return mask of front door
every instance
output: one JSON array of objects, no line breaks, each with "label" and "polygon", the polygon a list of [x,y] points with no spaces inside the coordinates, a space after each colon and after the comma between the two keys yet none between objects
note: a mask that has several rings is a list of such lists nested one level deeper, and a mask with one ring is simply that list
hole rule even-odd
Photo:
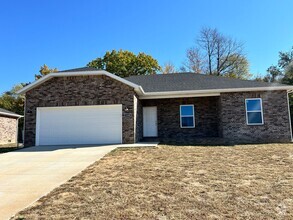
[{"label": "front door", "polygon": [[157,108],[156,106],[154,107],[143,107],[143,136],[146,137],[156,137],[158,136],[157,121]]}]

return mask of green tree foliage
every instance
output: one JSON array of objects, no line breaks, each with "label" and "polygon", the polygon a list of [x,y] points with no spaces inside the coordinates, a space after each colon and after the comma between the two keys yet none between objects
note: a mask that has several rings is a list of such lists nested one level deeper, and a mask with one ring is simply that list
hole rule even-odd
[{"label": "green tree foliage", "polygon": [[278,66],[286,71],[286,69],[291,63],[292,65],[293,57],[293,48],[292,46],[291,51],[285,52],[279,52],[279,57]]},{"label": "green tree foliage", "polygon": [[271,83],[279,81],[279,79],[283,74],[280,68],[276,66],[273,65],[271,66],[267,69],[267,74],[263,79],[263,81],[267,82],[271,82]]},{"label": "green tree foliage", "polygon": [[282,83],[293,85],[293,48],[292,46],[291,51],[285,52],[279,52],[279,59],[278,63],[279,67],[283,70],[283,74],[284,76],[282,80]]},{"label": "green tree foliage", "polygon": [[155,74],[161,70],[157,60],[150,56],[144,53],[139,53],[136,55],[130,51],[122,50],[117,51],[113,50],[105,53],[104,57],[99,57],[93,60],[87,64],[87,66],[108,71],[121,77],[126,77],[132,75],[144,75]]},{"label": "green tree foliage", "polygon": [[293,62],[291,62],[286,68],[284,76],[282,80],[282,83],[287,84],[293,85]]},{"label": "green tree foliage", "polygon": [[35,74],[35,78],[36,80],[39,79],[44,76],[50,73],[57,72],[58,72],[58,69],[56,68],[50,69],[45,63],[44,65],[40,67],[39,74]]},{"label": "green tree foliage", "polygon": [[27,84],[21,83],[23,84],[16,85],[9,91],[3,93],[0,97],[0,107],[10,111],[14,112],[18,114],[23,115],[24,107],[24,97],[25,96],[16,94],[16,92],[25,86]]},{"label": "green tree foliage", "polygon": [[225,65],[227,65],[226,70],[223,74],[223,76],[228,77],[236,78],[241,79],[248,79],[252,77],[252,74],[249,73],[249,64],[247,59],[243,56],[237,56],[231,55],[227,60],[227,61]]},{"label": "green tree foliage", "polygon": [[262,80],[266,82],[281,82],[281,83],[293,85],[293,48],[292,46],[291,51],[285,52],[280,51],[279,54],[279,56],[278,65],[271,65],[267,70],[267,74]]}]

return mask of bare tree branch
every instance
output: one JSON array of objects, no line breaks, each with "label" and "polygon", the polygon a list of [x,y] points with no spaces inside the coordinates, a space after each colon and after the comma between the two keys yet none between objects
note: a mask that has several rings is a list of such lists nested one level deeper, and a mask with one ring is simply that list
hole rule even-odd
[{"label": "bare tree branch", "polygon": [[202,73],[202,68],[201,70],[202,62],[202,58],[201,56],[198,48],[190,48],[186,51],[187,61],[183,63],[185,70],[196,73]]},{"label": "bare tree branch", "polygon": [[[200,32],[199,36],[196,42],[196,46],[188,49],[186,54],[187,58],[187,61],[185,65],[188,69],[194,69],[194,66],[196,66],[197,72],[202,72],[206,74],[215,75],[221,76],[219,75],[239,76],[240,70],[246,72],[242,72],[243,76],[249,76],[248,69],[248,63],[243,53],[243,44],[240,42],[222,34],[216,29],[208,28],[203,28]],[[247,65],[243,68],[239,68],[239,65]],[[242,60],[245,59],[245,62]],[[234,72],[239,71],[236,73]]]},{"label": "bare tree branch", "polygon": [[174,73],[176,72],[176,69],[173,63],[169,61],[170,62],[165,63],[163,67],[162,68],[162,72],[163,74]]}]

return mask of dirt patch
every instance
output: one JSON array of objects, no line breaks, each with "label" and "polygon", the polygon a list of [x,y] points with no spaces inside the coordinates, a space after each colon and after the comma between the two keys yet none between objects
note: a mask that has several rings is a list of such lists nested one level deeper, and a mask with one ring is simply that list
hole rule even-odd
[{"label": "dirt patch", "polygon": [[250,145],[230,147],[183,147],[161,146],[157,148],[121,149],[114,151],[98,162],[89,167],[80,174],[74,177],[68,182],[57,188],[30,207],[18,213],[16,219],[162,219],[293,219],[293,144],[271,144],[269,145]]}]

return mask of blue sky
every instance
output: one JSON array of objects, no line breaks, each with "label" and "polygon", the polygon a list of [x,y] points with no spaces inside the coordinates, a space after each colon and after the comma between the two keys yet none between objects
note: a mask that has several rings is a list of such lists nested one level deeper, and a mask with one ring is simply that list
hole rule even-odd
[{"label": "blue sky", "polygon": [[244,42],[246,54],[250,63],[250,71],[255,74],[265,74],[267,68],[272,64],[276,64],[278,59],[278,51],[288,51],[293,45],[292,11],[293,5],[293,0],[182,0],[178,1],[164,0],[147,0],[143,1],[133,0],[45,0],[7,1],[1,0],[0,5],[0,76],[0,93],[10,89],[13,85],[23,82],[29,82],[34,80],[34,74],[38,72],[41,65],[46,64],[50,67],[56,67],[60,70],[84,66],[93,59],[104,54],[107,50],[118,49],[130,50],[135,53],[144,52],[156,58],[161,65],[170,61],[178,68],[184,60],[186,49],[194,44],[195,38],[203,26],[214,27],[223,33]]}]

